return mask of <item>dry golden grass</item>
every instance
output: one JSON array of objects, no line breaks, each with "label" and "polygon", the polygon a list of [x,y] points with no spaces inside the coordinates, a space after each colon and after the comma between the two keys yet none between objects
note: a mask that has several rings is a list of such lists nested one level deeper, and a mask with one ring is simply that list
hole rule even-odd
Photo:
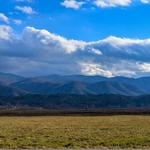
[{"label": "dry golden grass", "polygon": [[0,148],[98,148],[107,147],[112,148],[116,147],[121,148],[150,148],[150,116],[107,116],[85,117],[75,117],[52,116],[48,117],[0,117]]}]

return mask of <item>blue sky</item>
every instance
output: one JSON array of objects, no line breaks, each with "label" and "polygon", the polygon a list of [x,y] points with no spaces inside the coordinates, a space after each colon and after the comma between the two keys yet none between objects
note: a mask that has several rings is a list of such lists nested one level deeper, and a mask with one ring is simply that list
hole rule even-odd
[{"label": "blue sky", "polygon": [[[3,1],[5,0],[0,0],[0,8],[1,12],[8,16],[9,18],[22,20],[22,24],[19,26],[12,23],[11,24],[18,32],[22,30],[25,26],[33,26],[37,28],[43,29],[43,28],[48,30],[51,32],[70,38],[89,41],[94,40],[98,40],[106,37],[111,35],[115,36],[133,38],[145,38],[149,37],[150,32],[149,28],[150,24],[150,4],[144,4],[139,1],[135,1],[128,6],[122,6],[102,8],[95,5],[93,3],[94,0],[92,0],[77,10],[72,8],[67,9],[60,4],[64,1],[62,0],[34,0],[31,2],[24,0],[24,2],[16,2],[15,0]],[[28,15],[24,13],[24,14],[14,8],[17,6],[27,6],[32,8],[37,14]]]},{"label": "blue sky", "polygon": [[[53,73],[62,74],[81,74],[92,75],[115,76],[130,76],[137,77],[150,75],[150,54],[149,50],[150,46],[150,0],[7,0],[9,1],[0,0],[0,50],[0,67],[1,71],[19,74],[27,76],[51,74]],[[44,73],[41,67],[45,69]]]}]

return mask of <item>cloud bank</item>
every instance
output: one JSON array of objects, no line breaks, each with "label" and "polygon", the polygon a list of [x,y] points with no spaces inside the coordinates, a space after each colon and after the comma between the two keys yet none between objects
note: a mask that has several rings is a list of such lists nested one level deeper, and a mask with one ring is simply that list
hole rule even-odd
[{"label": "cloud bank", "polygon": [[50,31],[37,29],[33,27],[26,27],[20,35],[14,35],[13,30],[10,26],[2,25],[0,27],[0,70],[6,72],[10,72],[19,74],[24,75],[29,75],[58,74],[73,74],[96,75],[100,75],[109,77],[114,76],[135,76],[150,75],[150,39],[134,39],[122,38],[111,36],[101,40],[92,42],[88,42],[75,40],[71,39],[67,39],[63,37],[49,32]]}]

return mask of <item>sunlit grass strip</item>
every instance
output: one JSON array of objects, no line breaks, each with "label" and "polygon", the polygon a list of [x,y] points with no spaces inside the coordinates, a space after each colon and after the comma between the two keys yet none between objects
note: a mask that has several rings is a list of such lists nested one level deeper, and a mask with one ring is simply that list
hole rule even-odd
[{"label": "sunlit grass strip", "polygon": [[75,149],[84,148],[144,148],[150,148],[150,116],[114,116],[80,117],[62,117],[56,116],[58,117],[52,116],[54,117],[0,117],[0,148],[26,148],[30,149],[35,148],[71,148]]}]

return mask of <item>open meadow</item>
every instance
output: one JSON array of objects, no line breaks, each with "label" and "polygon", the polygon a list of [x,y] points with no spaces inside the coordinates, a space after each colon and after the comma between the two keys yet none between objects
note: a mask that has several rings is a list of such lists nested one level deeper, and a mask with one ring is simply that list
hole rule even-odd
[{"label": "open meadow", "polygon": [[87,116],[49,116],[45,117],[0,117],[0,148],[60,148],[102,148],[106,147],[111,148],[150,148],[150,116],[91,116],[93,117]]}]

